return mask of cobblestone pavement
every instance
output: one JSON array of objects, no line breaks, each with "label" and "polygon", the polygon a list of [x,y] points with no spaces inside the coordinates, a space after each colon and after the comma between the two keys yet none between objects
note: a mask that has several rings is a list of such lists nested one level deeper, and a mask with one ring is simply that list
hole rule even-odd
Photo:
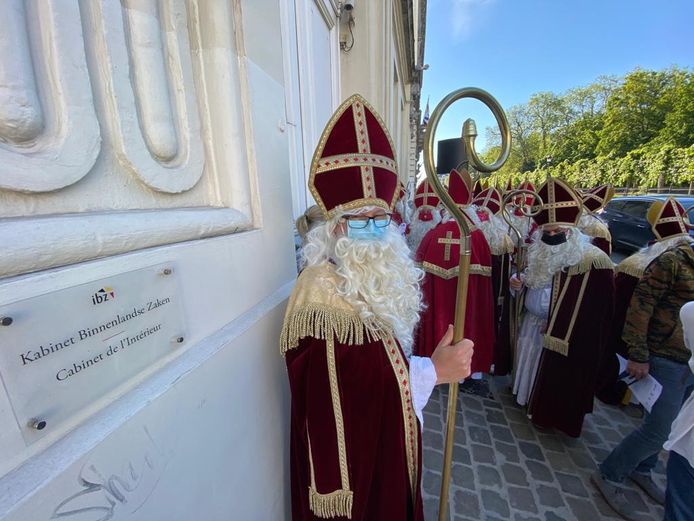
[{"label": "cobblestone pavement", "polygon": [[[586,417],[581,438],[573,439],[555,431],[541,432],[529,422],[523,409],[516,405],[509,389],[510,380],[505,376],[490,381],[491,393],[484,397],[463,393],[459,394],[451,486],[449,494],[449,519],[453,521],[603,521],[621,519],[605,502],[589,480],[590,474],[615,445],[641,421],[631,417],[618,408],[606,406],[596,401],[594,412]],[[447,402],[447,387],[438,386],[424,412],[423,451],[424,457],[423,494],[427,521],[436,521],[437,517],[443,455],[444,431]],[[662,507],[656,505],[630,481],[626,494],[632,503],[650,519],[661,521],[663,514]],[[663,452],[656,468],[655,478],[665,485],[664,464],[666,456]]]}]

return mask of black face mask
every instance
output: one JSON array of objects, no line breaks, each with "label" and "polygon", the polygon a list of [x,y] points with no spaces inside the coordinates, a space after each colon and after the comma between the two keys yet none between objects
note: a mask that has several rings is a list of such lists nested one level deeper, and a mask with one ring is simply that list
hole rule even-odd
[{"label": "black face mask", "polygon": [[562,232],[551,235],[547,232],[542,233],[541,241],[544,243],[551,246],[559,245],[565,243],[567,240],[566,233]]}]

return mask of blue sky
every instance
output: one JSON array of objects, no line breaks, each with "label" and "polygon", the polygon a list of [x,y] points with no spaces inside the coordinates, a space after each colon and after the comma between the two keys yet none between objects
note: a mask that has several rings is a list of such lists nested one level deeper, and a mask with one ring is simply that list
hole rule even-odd
[{"label": "blue sky", "polygon": [[[428,0],[425,61],[431,67],[424,73],[422,111],[429,95],[431,110],[450,91],[467,86],[481,87],[497,98],[504,109],[526,102],[533,93],[543,91],[561,93],[573,87],[590,84],[600,75],[622,75],[636,68],[661,69],[674,65],[685,67],[694,67],[694,1],[690,0],[463,0]],[[448,110],[439,126],[437,140],[460,136],[461,123],[468,117],[475,119],[479,133],[477,150],[483,150],[485,127],[495,125],[494,117],[477,101],[463,100]]]}]

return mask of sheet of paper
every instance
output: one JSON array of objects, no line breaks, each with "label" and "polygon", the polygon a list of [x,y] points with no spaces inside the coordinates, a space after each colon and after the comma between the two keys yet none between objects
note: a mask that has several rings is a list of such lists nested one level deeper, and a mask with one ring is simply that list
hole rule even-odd
[{"label": "sheet of paper", "polygon": [[627,383],[633,395],[644,407],[650,413],[662,391],[662,385],[650,374],[640,380],[635,379],[626,372],[627,361],[617,353],[620,370],[619,378]]}]

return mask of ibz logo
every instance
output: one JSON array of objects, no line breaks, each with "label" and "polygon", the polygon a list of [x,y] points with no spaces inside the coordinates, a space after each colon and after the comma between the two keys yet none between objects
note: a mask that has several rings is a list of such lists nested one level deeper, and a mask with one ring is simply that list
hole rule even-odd
[{"label": "ibz logo", "polygon": [[100,304],[110,300],[115,300],[115,291],[110,287],[104,287],[97,291],[92,297],[92,301],[94,305]]}]

